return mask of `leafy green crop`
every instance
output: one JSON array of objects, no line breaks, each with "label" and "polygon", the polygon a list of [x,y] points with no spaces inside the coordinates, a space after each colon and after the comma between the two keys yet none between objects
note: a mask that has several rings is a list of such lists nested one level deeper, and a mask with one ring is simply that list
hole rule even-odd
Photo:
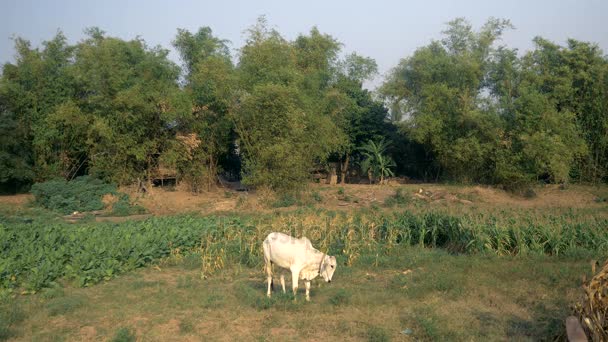
[{"label": "leafy green crop", "polygon": [[39,221],[29,223],[0,224],[0,288],[17,289],[33,292],[52,285],[59,277],[71,280],[81,286],[88,286],[178,253],[200,259],[201,269],[205,276],[223,267],[225,263],[240,264],[250,267],[259,266],[262,262],[260,247],[263,240],[270,231],[282,230],[298,236],[308,236],[317,248],[336,256],[348,265],[358,262],[383,263],[391,253],[399,253],[399,248],[414,245],[435,248],[445,248],[457,253],[494,253],[500,255],[535,254],[560,255],[605,255],[608,250],[608,220],[568,213],[538,217],[512,217],[508,214],[468,215],[456,216],[435,212],[416,214],[409,212],[386,214],[365,213],[349,216],[333,212],[319,212],[312,216],[320,221],[310,221],[298,214],[259,216],[253,218],[209,216],[178,216],[153,218],[143,221],[130,221],[119,224],[90,222],[80,225]]}]

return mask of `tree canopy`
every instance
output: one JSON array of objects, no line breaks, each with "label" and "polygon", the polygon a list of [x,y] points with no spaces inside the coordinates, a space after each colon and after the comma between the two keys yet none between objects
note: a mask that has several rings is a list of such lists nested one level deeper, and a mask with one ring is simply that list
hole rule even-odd
[{"label": "tree canopy", "polygon": [[379,74],[374,59],[345,51],[339,40],[315,27],[289,41],[262,18],[246,31],[246,42],[232,56],[230,42],[215,35],[210,27],[202,27],[194,32],[178,28],[173,44],[181,59],[181,66],[169,59],[169,51],[161,46],[151,47],[141,38],[126,40],[109,36],[99,28],[86,29],[86,38],[71,45],[61,31],[37,48],[22,38],[15,38],[16,61],[3,64],[0,79],[0,186],[2,191],[20,191],[34,183],[56,178],[70,179],[86,174],[121,185],[154,180],[162,167],[175,170],[178,181],[188,183],[193,191],[206,191],[215,185],[219,175],[241,179],[246,185],[284,191],[301,189],[316,171],[337,167],[340,182],[397,175],[428,180],[448,180],[497,184],[511,189],[534,182],[604,182],[608,180],[608,59],[595,43],[569,40],[565,46],[535,36],[533,49],[524,53],[500,44],[503,31],[515,29],[508,20],[491,18],[477,30],[463,17],[448,22],[440,40],[431,41],[403,59],[387,74],[384,82],[374,93],[362,85]]}]

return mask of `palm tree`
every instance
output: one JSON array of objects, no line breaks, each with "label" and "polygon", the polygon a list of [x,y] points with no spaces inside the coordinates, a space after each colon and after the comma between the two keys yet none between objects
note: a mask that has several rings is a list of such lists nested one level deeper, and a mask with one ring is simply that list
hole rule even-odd
[{"label": "palm tree", "polygon": [[396,165],[392,158],[384,154],[389,144],[389,143],[383,140],[376,142],[369,140],[367,143],[359,148],[362,154],[365,158],[361,164],[362,172],[367,173],[371,183],[372,179],[380,176],[380,184],[384,183],[384,178],[388,176],[395,176],[392,170]]}]

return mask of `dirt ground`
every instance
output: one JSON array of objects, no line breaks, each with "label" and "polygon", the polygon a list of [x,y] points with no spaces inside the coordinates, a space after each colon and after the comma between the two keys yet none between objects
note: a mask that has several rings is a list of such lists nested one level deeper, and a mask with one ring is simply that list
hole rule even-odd
[{"label": "dirt ground", "polygon": [[[563,190],[557,185],[548,185],[534,188],[535,196],[528,198],[488,186],[476,186],[433,184],[402,184],[380,185],[353,184],[337,185],[313,184],[311,182],[300,196],[298,205],[307,205],[330,210],[348,210],[364,208],[376,205],[380,206],[400,188],[402,194],[413,201],[435,206],[466,206],[481,209],[510,207],[526,209],[535,208],[543,209],[552,208],[560,209],[567,208],[603,208],[608,194],[608,186],[572,185]],[[183,187],[153,187],[145,194],[139,193],[132,187],[122,187],[120,191],[127,193],[133,202],[144,207],[151,215],[166,215],[182,213],[194,213],[207,214],[232,211],[247,212],[269,212],[283,206],[275,204],[281,197],[268,191],[237,191],[230,188],[218,187],[209,192],[193,193]],[[34,199],[30,193],[10,196],[0,196],[0,204],[11,206],[22,207]]]},{"label": "dirt ground", "polygon": [[[603,207],[598,200],[608,189],[604,186],[573,185],[564,190],[557,185],[548,185],[534,189],[536,196],[531,198],[515,195],[494,187],[432,184],[378,185],[352,184],[338,185],[309,184],[300,201],[313,206],[331,210],[345,210],[369,207],[375,204],[382,205],[387,198],[395,195],[398,188],[403,194],[415,201],[425,202],[432,205],[449,205],[453,203],[479,207],[484,207],[559,208]],[[184,189],[154,187],[145,196],[129,188],[120,189],[129,194],[133,200],[154,215],[162,215],[189,212],[195,212],[205,214],[238,210],[244,212],[250,211],[254,212],[274,210],[273,204],[277,199],[277,195],[264,191],[255,191],[241,192],[226,188],[217,188],[211,191],[196,194]]]}]

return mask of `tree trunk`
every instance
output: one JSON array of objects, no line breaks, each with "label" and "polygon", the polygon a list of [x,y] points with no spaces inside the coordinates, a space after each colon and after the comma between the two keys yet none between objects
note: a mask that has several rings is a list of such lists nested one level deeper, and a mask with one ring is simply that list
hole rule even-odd
[{"label": "tree trunk", "polygon": [[341,165],[341,175],[340,184],[345,184],[346,182],[346,176],[349,165],[349,153],[347,152],[343,163]]},{"label": "tree trunk", "polygon": [[215,162],[212,154],[209,158],[208,172],[206,182],[206,187],[207,192],[209,192],[211,188],[212,182],[215,178]]}]

